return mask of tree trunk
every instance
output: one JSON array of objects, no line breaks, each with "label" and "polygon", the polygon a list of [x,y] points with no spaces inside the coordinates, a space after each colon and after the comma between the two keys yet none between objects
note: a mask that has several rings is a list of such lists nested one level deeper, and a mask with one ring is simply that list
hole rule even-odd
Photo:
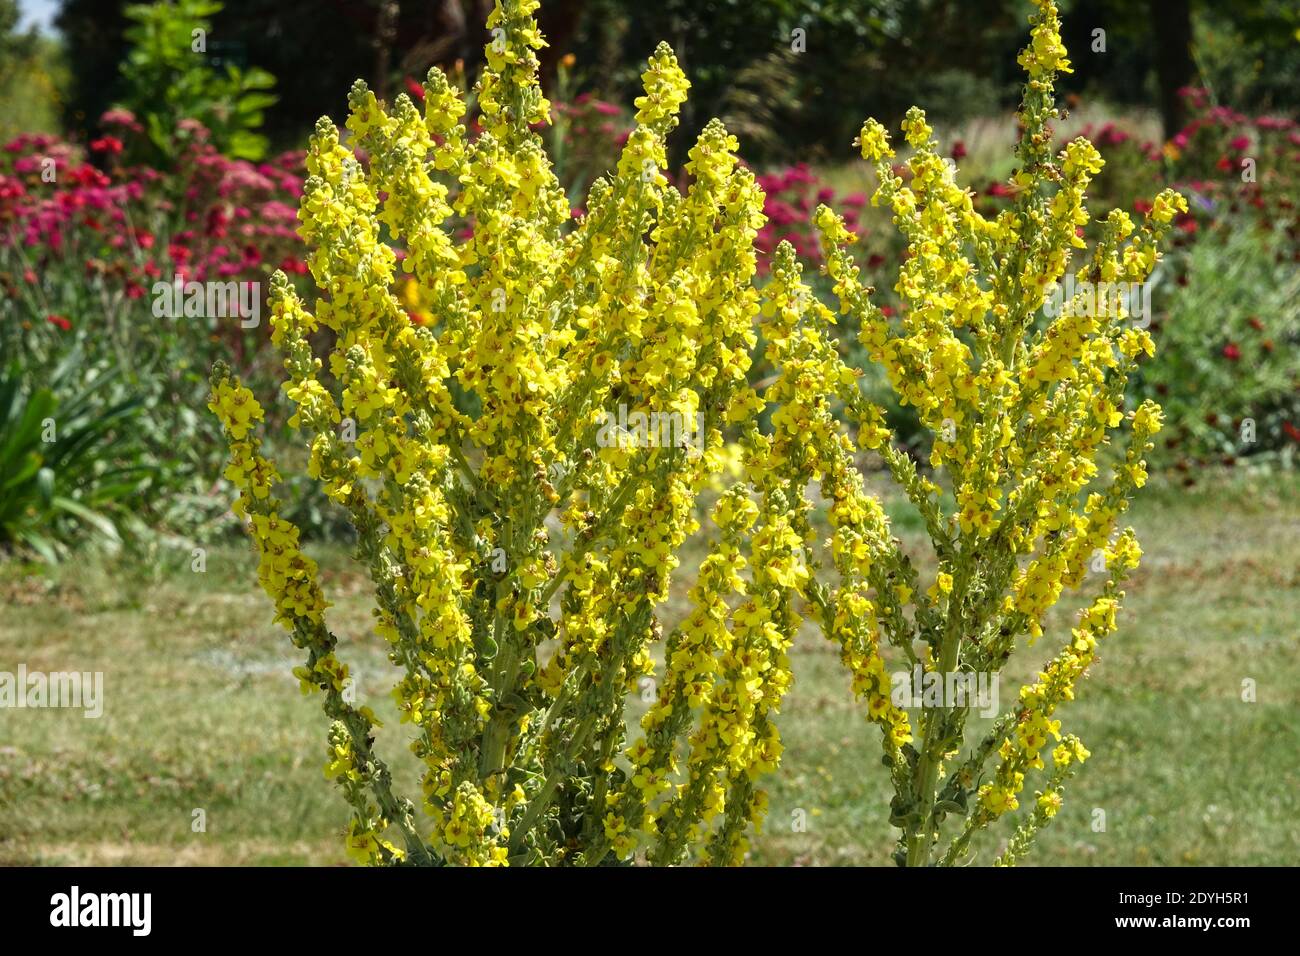
[{"label": "tree trunk", "polygon": [[1186,116],[1185,104],[1178,91],[1192,84],[1196,74],[1191,52],[1192,35],[1191,0],[1149,0],[1148,6],[1152,36],[1155,41],[1160,104],[1165,138],[1169,139],[1185,126]]}]

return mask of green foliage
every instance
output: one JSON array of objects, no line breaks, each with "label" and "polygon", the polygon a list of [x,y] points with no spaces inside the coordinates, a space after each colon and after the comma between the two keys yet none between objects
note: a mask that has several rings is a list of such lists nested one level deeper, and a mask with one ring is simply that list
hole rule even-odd
[{"label": "green foliage", "polygon": [[[671,147],[684,150],[709,118],[719,116],[734,133],[733,121],[743,117],[743,137],[750,161],[763,157],[759,149],[768,148],[767,158],[785,156],[793,142],[844,143],[853,137],[854,119],[862,112],[861,79],[868,64],[905,23],[902,0],[764,0],[722,0],[704,5],[696,0],[661,0],[655,3],[628,4],[615,0],[592,0],[584,10],[584,30],[577,49],[579,63],[605,59],[614,50],[610,86],[636,87],[636,62],[656,39],[667,38],[686,64],[692,85],[691,99],[683,109],[682,128]],[[802,53],[794,53],[795,30],[802,31]],[[757,104],[763,108],[746,113],[745,107]],[[803,122],[796,133],[795,115]]]},{"label": "green foliage", "polygon": [[[1150,397],[1163,405],[1167,426],[1156,446],[1169,463],[1188,465],[1224,457],[1251,456],[1272,452],[1294,455],[1300,433],[1287,430],[1300,428],[1300,274],[1287,256],[1278,255],[1285,245],[1284,236],[1248,226],[1248,220],[1233,228],[1210,229],[1187,251],[1186,286],[1171,283],[1156,293],[1165,303],[1153,332],[1157,345],[1157,360],[1146,366],[1138,384],[1138,398]],[[1253,439],[1245,426],[1247,418],[1254,423]]]},{"label": "green foliage", "polygon": [[66,555],[69,544],[88,535],[114,547],[122,542],[116,517],[125,503],[146,488],[154,470],[139,462],[127,426],[143,407],[138,399],[127,398],[104,405],[98,399],[114,378],[111,374],[98,375],[63,401],[56,395],[71,381],[81,356],[71,354],[45,385],[31,390],[24,383],[16,364],[0,372],[0,546],[28,548],[52,563]]},{"label": "green foliage", "polygon": [[59,88],[63,81],[63,64],[56,44],[32,30],[21,32],[17,31],[18,11],[15,0],[0,0],[0,140],[6,140],[21,132],[52,132],[57,128]]},{"label": "green foliage", "polygon": [[1240,0],[1230,4],[1206,3],[1196,9],[1194,54],[1202,83],[1212,89],[1219,101],[1241,108],[1287,108],[1295,106],[1300,83],[1300,58],[1297,53],[1300,30],[1300,7],[1291,0]]},{"label": "green foliage", "polygon": [[167,160],[175,159],[176,133],[182,119],[196,120],[209,130],[212,143],[222,152],[233,157],[254,160],[262,158],[267,149],[267,139],[256,131],[262,126],[263,111],[277,101],[270,92],[276,80],[269,72],[255,67],[244,71],[230,63],[220,73],[207,62],[206,45],[211,29],[210,19],[224,8],[218,0],[178,0],[174,3],[134,4],[125,10],[131,24],[125,34],[132,47],[121,70],[127,88],[122,104],[140,117],[155,148]]},{"label": "green foliage", "polygon": [[38,41],[33,31],[21,32],[17,30],[20,14],[15,0],[0,0],[0,69],[7,70],[12,61],[31,56]]}]

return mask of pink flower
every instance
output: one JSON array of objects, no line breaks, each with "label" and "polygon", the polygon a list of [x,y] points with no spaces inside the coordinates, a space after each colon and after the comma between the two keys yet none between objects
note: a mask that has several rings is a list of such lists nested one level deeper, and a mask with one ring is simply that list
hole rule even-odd
[{"label": "pink flower", "polygon": [[1256,128],[1267,130],[1285,130],[1294,128],[1296,124],[1293,120],[1283,117],[1275,117],[1264,116],[1256,118],[1255,122]]},{"label": "pink flower", "polygon": [[121,140],[113,136],[105,136],[90,142],[91,151],[104,153],[108,155],[118,155],[122,153],[124,146]]},{"label": "pink flower", "polygon": [[143,128],[131,111],[119,108],[107,110],[100,118],[101,125],[108,126],[121,126],[133,132],[142,132]]}]

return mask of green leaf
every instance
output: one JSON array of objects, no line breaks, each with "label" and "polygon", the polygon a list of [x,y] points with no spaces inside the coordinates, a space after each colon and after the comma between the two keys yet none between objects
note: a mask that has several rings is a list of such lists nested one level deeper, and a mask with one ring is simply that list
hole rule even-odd
[{"label": "green leaf", "polygon": [[116,527],[110,519],[103,515],[88,508],[76,501],[65,497],[55,497],[52,505],[57,509],[73,515],[92,527],[105,537],[112,541],[117,542],[121,540]]},{"label": "green leaf", "polygon": [[55,484],[55,472],[50,467],[41,467],[37,473],[36,484],[42,501],[47,508],[51,506],[54,498]]}]

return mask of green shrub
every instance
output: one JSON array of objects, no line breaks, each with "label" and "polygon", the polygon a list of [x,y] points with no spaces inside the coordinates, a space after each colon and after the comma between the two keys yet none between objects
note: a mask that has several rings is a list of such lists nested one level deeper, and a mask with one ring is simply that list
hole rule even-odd
[{"label": "green shrub", "polygon": [[1215,459],[1272,454],[1293,459],[1300,433],[1300,280],[1293,263],[1280,253],[1286,241],[1283,235],[1238,222],[1236,228],[1207,229],[1185,255],[1185,285],[1172,280],[1157,288],[1157,314],[1152,330],[1158,346],[1155,360],[1145,367],[1137,385],[1137,397],[1151,397],[1163,404],[1168,426],[1156,449],[1165,463],[1186,466]]},{"label": "green shrub", "polygon": [[70,382],[81,357],[73,354],[52,376],[48,386],[28,388],[15,364],[0,372],[0,547],[31,549],[52,563],[65,556],[70,544],[89,535],[114,548],[121,543],[119,520],[128,499],[141,493],[148,486],[154,470],[141,463],[125,426],[143,407],[138,399],[128,398],[101,406],[98,395],[112,384],[114,374],[96,376],[63,401],[56,396]]},{"label": "green shrub", "polygon": [[252,160],[261,159],[267,148],[267,139],[258,133],[265,109],[277,101],[269,91],[275,84],[274,76],[256,67],[246,70],[227,64],[223,72],[216,71],[206,59],[206,41],[212,27],[209,18],[220,12],[224,5],[214,0],[179,0],[173,3],[133,4],[125,10],[132,24],[125,33],[132,47],[121,71],[127,90],[122,104],[142,119],[151,142],[163,158],[173,160],[181,120],[196,120],[210,131],[212,143],[225,155]]}]

